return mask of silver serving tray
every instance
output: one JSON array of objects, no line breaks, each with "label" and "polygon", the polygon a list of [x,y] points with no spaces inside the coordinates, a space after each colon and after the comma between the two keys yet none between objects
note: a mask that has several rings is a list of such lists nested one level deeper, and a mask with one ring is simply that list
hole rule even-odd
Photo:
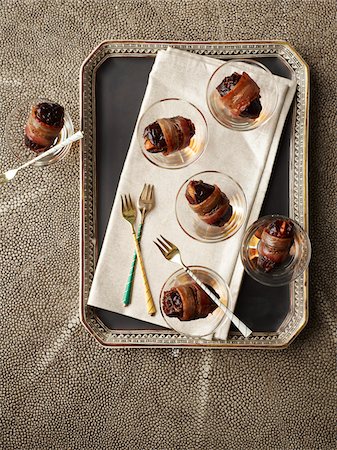
[{"label": "silver serving tray", "polygon": [[[227,341],[208,341],[182,336],[173,331],[148,325],[130,327],[123,316],[117,317],[117,325],[109,325],[109,318],[101,311],[87,305],[88,298],[99,253],[99,244],[102,240],[104,232],[100,223],[102,211],[98,215],[97,206],[98,202],[97,187],[100,182],[100,177],[96,177],[96,164],[97,160],[96,147],[96,77],[98,69],[110,58],[154,58],[158,50],[167,48],[169,46],[221,59],[240,57],[259,59],[264,58],[266,62],[275,62],[286,71],[289,77],[296,80],[297,84],[296,96],[288,122],[289,134],[289,182],[287,199],[288,214],[302,225],[304,229],[308,230],[308,201],[307,176],[309,85],[309,70],[307,65],[295,49],[285,42],[274,41],[220,42],[112,41],[105,41],[90,54],[81,67],[80,86],[81,128],[84,132],[84,138],[81,142],[81,244],[80,316],[83,324],[90,333],[104,346],[122,347],[223,348],[283,348],[289,345],[305,326],[308,319],[308,276],[307,271],[287,288],[288,309],[281,322],[275,330],[254,332],[248,339],[231,329]],[[110,210],[104,212],[106,221]],[[134,111],[135,117],[139,111]],[[99,189],[105,189],[103,184]],[[141,68],[141,59],[138,64]]]}]

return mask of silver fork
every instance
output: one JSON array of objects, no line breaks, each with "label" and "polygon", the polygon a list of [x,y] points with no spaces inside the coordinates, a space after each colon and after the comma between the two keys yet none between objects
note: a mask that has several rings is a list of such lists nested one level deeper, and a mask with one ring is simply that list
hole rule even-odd
[{"label": "silver fork", "polygon": [[33,164],[51,154],[68,145],[73,142],[77,141],[83,137],[83,131],[79,131],[74,134],[58,144],[34,158],[25,163],[17,168],[11,169],[7,171],[0,175],[0,185],[8,182],[14,178],[19,170],[23,169]]},{"label": "silver fork", "polygon": [[155,245],[157,246],[163,255],[166,259],[174,262],[182,266],[188,275],[204,290],[217,306],[223,310],[227,316],[245,337],[247,337],[252,334],[252,331],[242,322],[217,298],[207,287],[202,281],[198,279],[194,273],[184,264],[181,258],[179,249],[173,244],[162,236],[160,235],[161,239],[157,238],[158,242],[154,241]]},{"label": "silver fork", "polygon": [[[153,208],[154,204],[154,186],[149,184],[145,184],[139,198],[138,203],[138,207],[140,211],[141,215],[141,221],[138,227],[137,236],[138,243],[140,242],[142,233],[143,226],[147,213]],[[132,262],[128,278],[123,297],[123,302],[124,306],[128,306],[130,303],[135,269],[137,258],[137,254],[135,250]]]}]

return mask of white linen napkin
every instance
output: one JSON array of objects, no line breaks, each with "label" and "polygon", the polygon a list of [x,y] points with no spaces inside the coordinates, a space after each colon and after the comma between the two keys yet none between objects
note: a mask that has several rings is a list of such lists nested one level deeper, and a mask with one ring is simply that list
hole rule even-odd
[{"label": "white linen napkin", "polygon": [[[296,89],[296,82],[276,76],[279,93],[278,104],[272,117],[267,123],[252,131],[246,132],[234,132],[220,125],[211,115],[206,104],[206,89],[209,78],[222,61],[171,48],[158,52],[149,79],[139,116],[152,104],[161,99],[173,97],[189,101],[202,111],[208,123],[209,141],[205,152],[196,162],[185,168],[177,170],[169,170],[156,167],[142,155],[134,132],[124,165],[90,293],[88,304],[158,325],[167,326],[160,313],[159,296],[163,283],[179,267],[165,260],[152,241],[161,234],[178,246],[187,265],[201,265],[215,270],[230,286],[235,305],[244,271],[238,255],[245,225],[231,239],[215,244],[205,244],[191,239],[182,230],[176,220],[174,210],[176,193],[184,181],[196,173],[207,170],[218,170],[232,176],[241,186],[247,198],[247,225],[257,219],[264,199],[283,126]],[[142,251],[150,286],[157,309],[156,315],[151,317],[147,314],[142,277],[137,264],[131,304],[124,308],[122,300],[132,260],[134,245],[130,226],[121,216],[120,194],[130,193],[135,203],[145,182],[155,185],[156,206],[146,217],[141,244]],[[226,340],[230,324],[227,319],[216,331],[214,337]]]}]

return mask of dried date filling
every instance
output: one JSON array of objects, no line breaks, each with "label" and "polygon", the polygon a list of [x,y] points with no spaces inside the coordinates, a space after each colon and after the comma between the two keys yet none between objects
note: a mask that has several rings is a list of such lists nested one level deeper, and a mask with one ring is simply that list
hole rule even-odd
[{"label": "dried date filling", "polygon": [[266,230],[270,235],[275,237],[282,238],[292,238],[294,235],[294,227],[293,223],[279,219],[269,224]]},{"label": "dried date filling", "polygon": [[179,317],[182,315],[183,309],[183,305],[182,300],[177,290],[173,289],[171,291],[167,292],[163,300],[163,310],[166,315],[170,317]]},{"label": "dried date filling", "polygon": [[217,89],[219,93],[222,97],[229,93],[232,88],[238,83],[241,77],[241,75],[235,72],[230,76],[224,78],[224,79],[216,89]]},{"label": "dried date filling", "polygon": [[144,133],[144,138],[149,140],[154,147],[147,150],[150,152],[153,153],[166,151],[167,149],[167,145],[162,131],[160,126],[158,122],[154,122],[145,128]]},{"label": "dried date filling", "polygon": [[188,200],[189,200],[191,204],[199,204],[201,203],[209,197],[214,191],[215,187],[212,185],[205,183],[202,181],[194,182],[193,180],[191,183],[191,188],[193,188],[194,192],[194,197],[192,197],[187,191]]},{"label": "dried date filling", "polygon": [[209,197],[213,192],[215,188],[213,186],[206,183],[201,182],[195,185],[195,195],[197,203],[201,203]]},{"label": "dried date filling", "polygon": [[62,125],[64,117],[64,108],[60,105],[56,103],[51,103],[43,102],[36,105],[36,115],[38,119],[45,123],[49,125],[58,127]]}]

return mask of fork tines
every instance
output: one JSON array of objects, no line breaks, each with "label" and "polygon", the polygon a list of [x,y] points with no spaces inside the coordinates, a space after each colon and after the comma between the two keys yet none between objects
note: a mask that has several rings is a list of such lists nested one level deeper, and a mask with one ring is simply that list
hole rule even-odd
[{"label": "fork tines", "polygon": [[156,245],[163,255],[165,258],[166,252],[156,241],[153,241],[155,245]]},{"label": "fork tines", "polygon": [[177,249],[177,247],[176,246],[161,235],[160,234],[161,239],[157,237],[157,241],[159,242],[153,241],[156,246],[158,247],[162,254],[166,257],[166,255],[172,251]]},{"label": "fork tines", "polygon": [[125,194],[123,199],[123,195],[121,195],[122,209],[123,210],[128,209],[126,210],[133,209],[133,206],[130,194],[126,195]]},{"label": "fork tines", "polygon": [[143,189],[141,193],[141,197],[148,199],[152,197],[153,193],[154,186],[149,184],[146,184],[145,182]]}]

